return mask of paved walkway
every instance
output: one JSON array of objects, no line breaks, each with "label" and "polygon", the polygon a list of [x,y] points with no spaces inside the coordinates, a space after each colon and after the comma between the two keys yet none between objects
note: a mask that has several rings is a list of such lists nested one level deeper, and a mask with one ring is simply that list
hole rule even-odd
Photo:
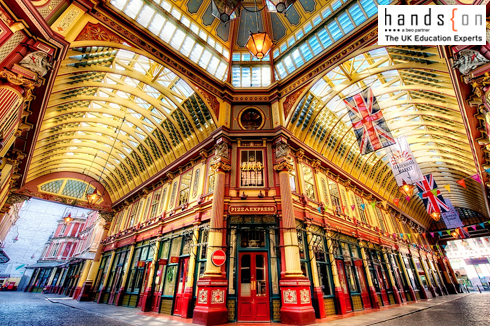
[{"label": "paved walkway", "polygon": [[[80,302],[63,296],[16,292],[0,292],[0,325],[16,326],[35,325],[45,326],[70,325],[81,325],[126,326],[135,325],[162,326],[160,325],[185,326],[193,325],[192,320],[166,316],[155,313],[143,313],[138,309],[86,302]],[[440,297],[432,300],[425,300],[400,306],[391,306],[376,310],[369,310],[348,314],[344,316],[332,316],[321,320],[317,320],[317,324],[328,326],[368,326],[372,325],[387,326],[447,326],[451,325],[466,326],[490,326],[489,310],[490,304],[490,292],[481,294],[477,293],[452,295]],[[278,323],[261,323],[256,325],[278,325]],[[248,324],[240,323],[234,325],[243,326]]]}]

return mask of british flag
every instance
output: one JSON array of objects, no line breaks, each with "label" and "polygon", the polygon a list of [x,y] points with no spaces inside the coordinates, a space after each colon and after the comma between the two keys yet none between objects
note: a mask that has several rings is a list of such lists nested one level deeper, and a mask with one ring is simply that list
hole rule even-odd
[{"label": "british flag", "polygon": [[368,88],[348,98],[344,99],[360,149],[362,155],[381,149],[396,143],[388,127],[375,97],[371,88]]},{"label": "british flag", "polygon": [[[435,212],[441,213],[442,212],[447,212],[450,210],[449,206],[445,203],[444,199],[437,187],[437,185],[431,173],[424,176],[424,180],[420,182],[416,182],[416,185],[419,191],[420,195],[427,210],[428,214]],[[436,194],[431,191],[437,189]]]}]

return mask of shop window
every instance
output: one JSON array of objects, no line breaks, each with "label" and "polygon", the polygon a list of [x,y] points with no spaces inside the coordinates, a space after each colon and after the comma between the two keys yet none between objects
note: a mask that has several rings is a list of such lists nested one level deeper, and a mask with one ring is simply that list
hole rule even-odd
[{"label": "shop window", "polygon": [[334,295],[332,287],[333,281],[331,273],[331,267],[327,251],[326,252],[325,238],[324,233],[320,228],[316,226],[312,226],[310,229],[312,233],[312,237],[311,246],[315,255],[317,267],[319,283],[322,289],[323,295]]},{"label": "shop window", "polygon": [[[164,277],[166,274],[166,270],[167,264],[162,264],[161,266],[159,263],[157,270],[156,269],[155,286],[155,293],[159,292],[163,283],[164,279]],[[170,241],[168,240],[163,242],[162,241],[160,252],[159,259],[162,259],[167,260],[169,255],[170,249]]]},{"label": "shop window", "polygon": [[341,207],[339,193],[338,187],[336,183],[334,181],[328,180],[329,189],[332,206],[334,206],[334,210],[336,210],[338,214],[339,213],[341,212]]},{"label": "shop window", "polygon": [[303,164],[301,164],[305,189],[306,195],[309,200],[316,201],[315,193],[314,174],[312,168]]},{"label": "shop window", "polygon": [[356,203],[359,214],[362,221],[362,222],[367,223],[368,223],[366,216],[366,207],[365,205],[363,210],[362,207],[363,201],[361,197],[357,196],[355,196],[355,203]]},{"label": "shop window", "polygon": [[228,292],[231,296],[235,294],[236,272],[236,245],[237,237],[236,230],[234,227],[229,233],[229,253],[228,276]]},{"label": "shop window", "polygon": [[173,266],[168,266],[165,276],[165,284],[164,288],[163,295],[168,296],[173,296],[175,291],[175,287],[177,276],[177,269],[178,265],[171,265]]},{"label": "shop window", "polygon": [[[209,235],[209,228],[205,227],[200,230],[200,238],[198,246],[199,250],[198,249],[197,264],[198,268],[197,269],[197,279],[201,279],[204,275],[207,255],[207,246]],[[196,290],[196,293],[198,293],[198,290]]]},{"label": "shop window", "polygon": [[346,243],[341,243],[342,253],[344,260],[344,264],[346,276],[350,291],[353,292],[359,292],[357,281],[356,273],[354,269],[354,264],[350,248],[350,245]]},{"label": "shop window", "polygon": [[385,232],[386,231],[386,227],[385,226],[383,214],[379,208],[380,207],[375,206],[375,211],[378,218],[378,223],[381,230]]},{"label": "shop window", "polygon": [[161,191],[163,189],[159,188],[161,189],[156,190],[153,196],[151,207],[150,219],[151,218],[155,218],[153,217],[157,216],[159,203],[160,203]]},{"label": "shop window", "polygon": [[190,189],[192,175],[192,171],[190,171],[182,176],[180,187],[179,200],[179,206],[186,204],[189,201]]},{"label": "shop window", "polygon": [[253,229],[248,230],[244,230],[242,229],[240,234],[241,236],[241,247],[244,248],[262,248],[266,246],[265,235],[265,230],[262,230],[253,228]]},{"label": "shop window", "polygon": [[259,150],[250,150],[246,151],[242,151],[241,154],[240,168],[241,172],[241,187],[247,187],[264,186],[264,171],[263,152]]},{"label": "shop window", "polygon": [[183,239],[184,245],[182,251],[182,255],[190,255],[192,250],[193,240],[192,241],[193,231],[191,230],[189,231],[188,231],[183,235]]},{"label": "shop window", "polygon": [[279,279],[278,270],[280,269],[279,264],[279,260],[276,255],[276,251],[278,244],[277,245],[276,233],[274,229],[270,229],[269,231],[270,251],[271,272],[272,288],[272,293],[275,294],[279,294]]}]

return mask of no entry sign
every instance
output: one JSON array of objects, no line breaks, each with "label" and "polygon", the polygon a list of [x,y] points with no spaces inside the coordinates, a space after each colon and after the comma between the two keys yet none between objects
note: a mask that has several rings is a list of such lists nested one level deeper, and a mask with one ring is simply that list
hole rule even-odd
[{"label": "no entry sign", "polygon": [[226,259],[226,255],[224,251],[220,249],[218,249],[213,252],[211,256],[212,263],[216,266],[221,266],[225,263]]}]

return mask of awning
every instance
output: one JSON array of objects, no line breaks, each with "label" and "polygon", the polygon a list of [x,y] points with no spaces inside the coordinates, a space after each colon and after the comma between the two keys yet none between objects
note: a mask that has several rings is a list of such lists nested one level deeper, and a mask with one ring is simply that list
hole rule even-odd
[{"label": "awning", "polygon": [[64,264],[63,262],[39,262],[25,267],[26,269],[43,268],[50,268],[57,267]]}]

